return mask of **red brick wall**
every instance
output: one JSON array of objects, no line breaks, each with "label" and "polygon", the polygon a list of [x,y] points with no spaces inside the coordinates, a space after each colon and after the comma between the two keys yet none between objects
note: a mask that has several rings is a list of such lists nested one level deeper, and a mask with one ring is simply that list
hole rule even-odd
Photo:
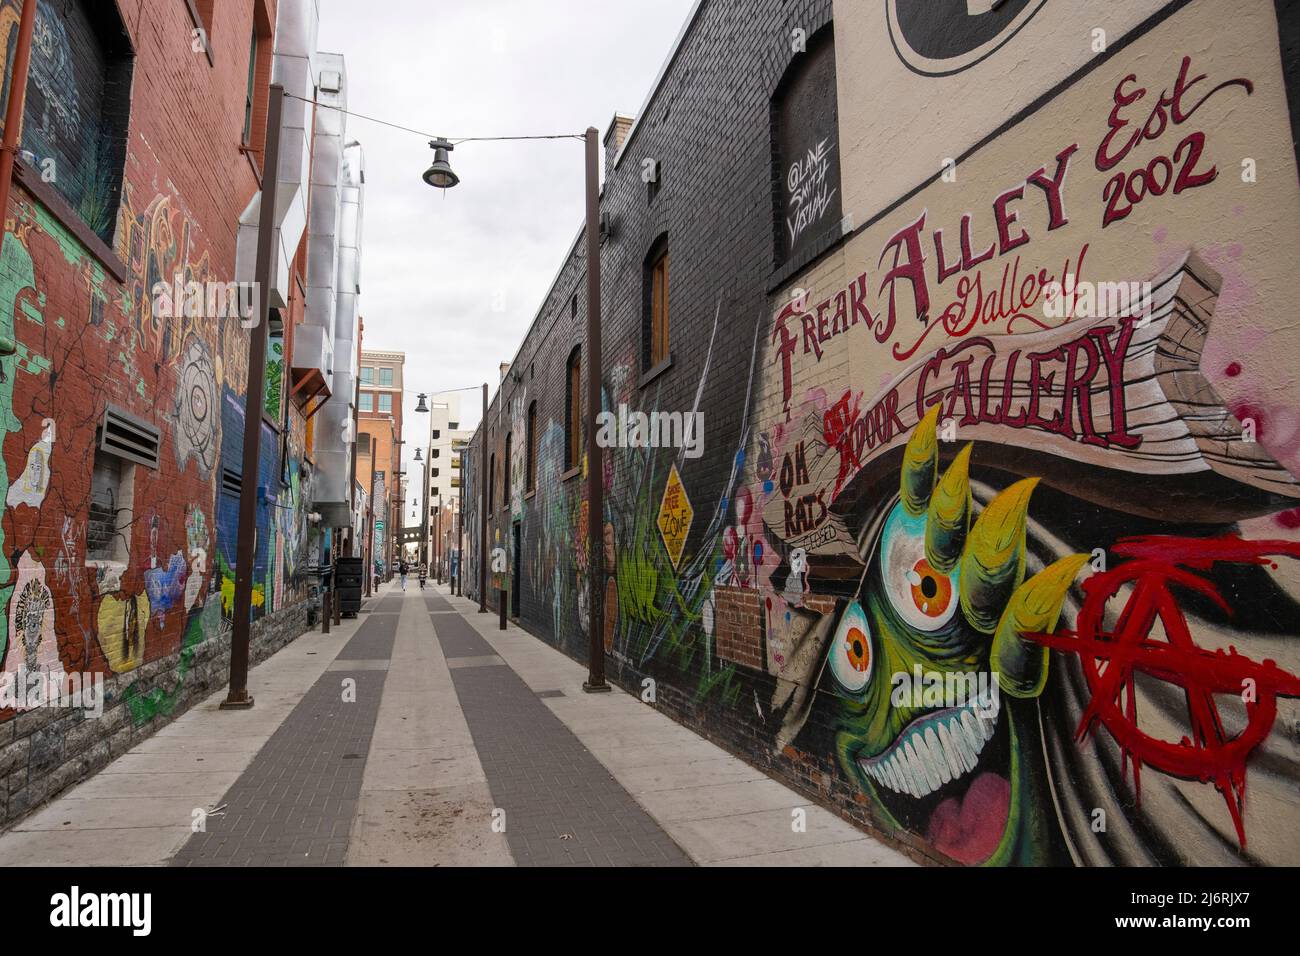
[{"label": "red brick wall", "polygon": [[[41,732],[43,745],[19,752],[27,736],[49,721],[59,728],[71,715],[0,710],[0,721],[15,717],[15,744],[0,750],[0,820],[19,815],[80,774],[112,758],[173,711],[180,684],[175,672],[180,648],[220,633],[221,605],[217,503],[221,469],[218,434],[224,404],[241,405],[247,378],[247,334],[234,319],[157,317],[152,307],[152,284],[180,273],[187,280],[233,281],[238,218],[260,187],[255,165],[240,148],[255,0],[224,0],[214,8],[210,53],[192,48],[195,21],[183,0],[146,0],[116,4],[135,53],[123,187],[111,255],[77,239],[77,228],[46,207],[40,187],[15,184],[5,218],[6,237],[0,277],[0,330],[16,342],[16,353],[0,357],[5,382],[0,387],[1,488],[18,487],[50,421],[54,424],[46,490],[35,504],[10,502],[0,526],[0,632],[6,636],[5,671],[13,670],[23,638],[14,619],[20,588],[37,580],[25,607],[52,618],[58,655],[41,650],[40,665],[117,675],[116,699],[137,697],[129,716],[100,722],[101,735]],[[106,578],[85,561],[95,429],[108,402],[121,407],[160,431],[160,466],[136,468],[129,559],[119,581]],[[17,0],[0,1],[0,42],[16,27]],[[140,695],[155,677],[176,678],[146,703]],[[301,449],[302,417],[291,414],[290,446]],[[256,0],[266,25],[275,23],[276,0]],[[267,578],[260,609],[269,610],[278,590]],[[189,376],[195,376],[211,390],[194,395]],[[30,569],[26,580],[15,576],[20,558]],[[258,77],[262,87],[269,81],[269,60]],[[138,635],[130,632],[130,614],[138,615]],[[121,645],[141,645],[123,660]],[[195,441],[207,448],[206,454],[191,454]],[[113,276],[124,265],[126,282]]]},{"label": "red brick wall", "polygon": [[758,670],[764,669],[762,638],[763,634],[761,596],[757,590],[732,587],[720,587],[715,590],[716,649],[718,658]]}]

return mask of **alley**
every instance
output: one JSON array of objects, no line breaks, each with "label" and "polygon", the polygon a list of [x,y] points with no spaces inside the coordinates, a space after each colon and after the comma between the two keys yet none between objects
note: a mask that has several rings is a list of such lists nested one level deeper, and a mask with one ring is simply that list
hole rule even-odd
[{"label": "alley", "polygon": [[708,865],[909,865],[910,861],[618,689],[607,695],[583,695],[584,668],[513,625],[501,632],[495,617],[431,584],[423,591],[411,580],[405,593],[395,582],[367,601],[358,617],[327,635],[311,631],[249,673],[256,706],[248,711],[220,711],[221,690],[94,776],[0,836],[0,864],[9,865]]}]

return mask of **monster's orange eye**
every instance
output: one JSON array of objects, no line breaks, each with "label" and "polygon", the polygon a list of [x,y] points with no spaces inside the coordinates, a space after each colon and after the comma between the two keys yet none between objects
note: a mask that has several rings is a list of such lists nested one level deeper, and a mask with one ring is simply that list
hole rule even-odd
[{"label": "monster's orange eye", "polygon": [[952,584],[950,578],[935,571],[924,557],[915,563],[907,578],[911,591],[911,597],[917,609],[928,617],[935,618],[942,617],[952,604]]},{"label": "monster's orange eye", "polygon": [[871,658],[869,642],[865,634],[858,627],[851,627],[844,639],[844,652],[847,664],[854,670],[860,673],[865,673],[869,671]]},{"label": "monster's orange eye", "polygon": [[882,531],[879,546],[880,557],[879,572],[881,585],[892,609],[905,624],[922,632],[934,632],[947,625],[956,613],[958,588],[957,572],[946,574],[932,567],[925,555],[926,515],[910,516],[900,504],[895,506]]},{"label": "monster's orange eye", "polygon": [[847,692],[861,693],[870,680],[873,657],[869,625],[862,607],[855,601],[847,606],[838,624],[829,651],[830,668],[836,680]]}]

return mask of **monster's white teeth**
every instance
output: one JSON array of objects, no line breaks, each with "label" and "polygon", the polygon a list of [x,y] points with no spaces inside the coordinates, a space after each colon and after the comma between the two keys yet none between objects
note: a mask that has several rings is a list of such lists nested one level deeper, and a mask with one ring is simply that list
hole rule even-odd
[{"label": "monster's white teeth", "polygon": [[951,709],[930,714],[912,723],[886,751],[872,758],[859,758],[859,765],[872,779],[893,792],[923,797],[973,770],[984,747],[995,731],[1000,708],[995,697],[992,706],[977,711],[969,707]]}]

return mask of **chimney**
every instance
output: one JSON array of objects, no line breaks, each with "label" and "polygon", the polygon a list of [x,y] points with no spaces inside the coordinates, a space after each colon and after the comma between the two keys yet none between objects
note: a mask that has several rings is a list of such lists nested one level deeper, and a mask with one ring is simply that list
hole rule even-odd
[{"label": "chimney", "polygon": [[499,367],[500,375],[500,379],[503,383],[511,366],[511,362],[501,362]]},{"label": "chimney", "polygon": [[634,117],[616,112],[604,136],[606,177],[608,176],[613,167],[614,160],[625,141],[634,123]]}]

